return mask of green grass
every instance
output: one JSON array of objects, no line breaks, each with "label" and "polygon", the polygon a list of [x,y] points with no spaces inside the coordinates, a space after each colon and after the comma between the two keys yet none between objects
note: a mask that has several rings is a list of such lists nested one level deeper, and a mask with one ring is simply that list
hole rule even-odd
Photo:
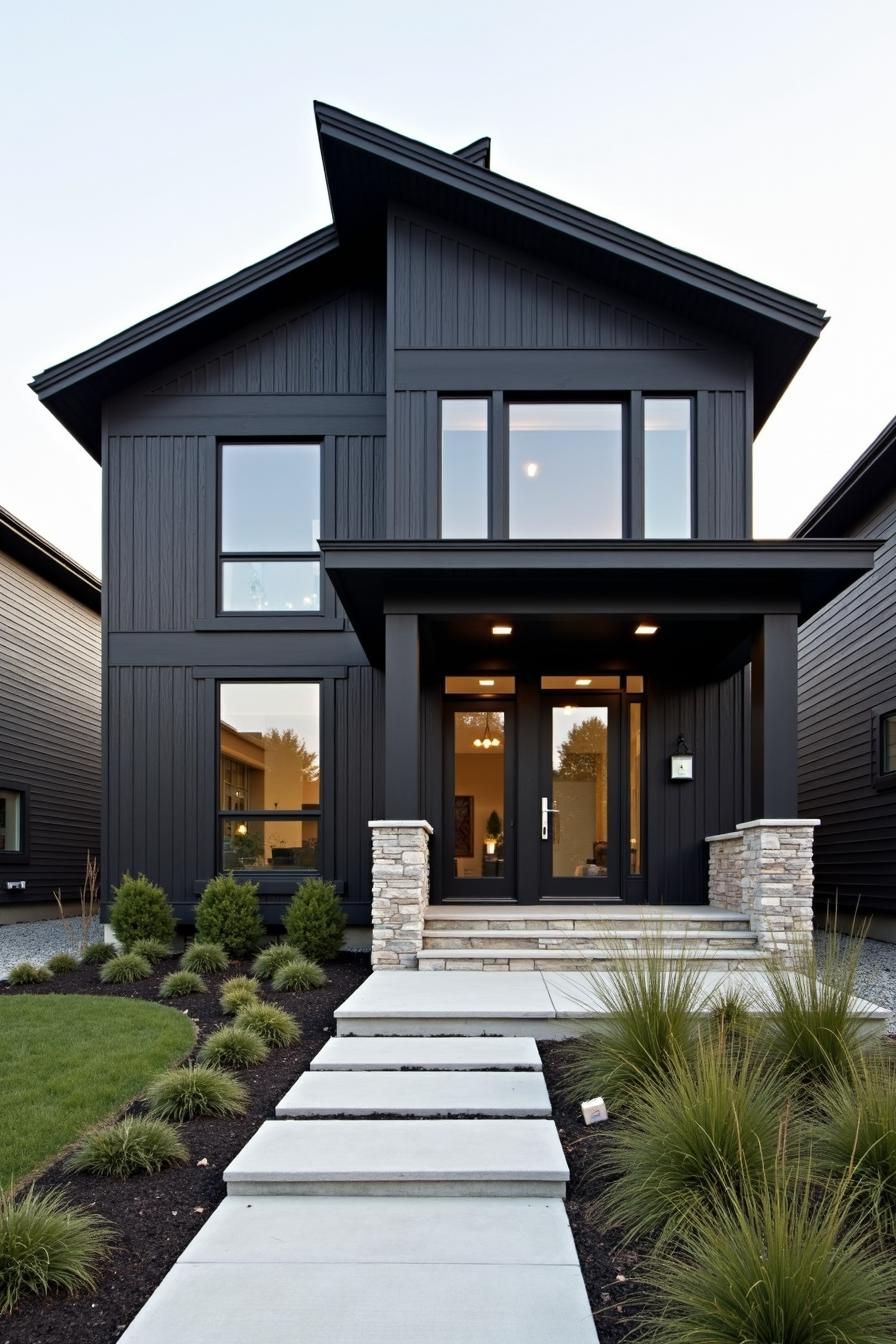
[{"label": "green grass", "polygon": [[0,1008],[0,1188],[6,1188],[40,1168],[94,1125],[112,1114],[141,1091],[156,1073],[185,1056],[193,1044],[194,1029],[184,1013],[148,1002],[107,996],[22,994],[2,997]]}]

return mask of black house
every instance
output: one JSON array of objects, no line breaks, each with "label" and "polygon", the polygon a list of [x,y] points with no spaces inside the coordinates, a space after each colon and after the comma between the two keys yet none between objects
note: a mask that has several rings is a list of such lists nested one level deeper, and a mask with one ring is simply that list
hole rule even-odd
[{"label": "black house", "polygon": [[751,443],[826,323],[819,308],[491,172],[488,139],[447,154],[326,105],[315,109],[334,224],[35,378],[34,391],[104,468],[105,874],[140,868],[164,885],[184,921],[208,876],[224,868],[255,873],[272,924],[302,872],[335,880],[353,924],[371,919],[370,820],[430,823],[428,873],[381,871],[437,901],[700,903],[707,901],[706,838],[755,819],[797,819],[797,625],[873,565],[873,541],[751,540]]},{"label": "black house", "polygon": [[800,807],[822,820],[816,843],[816,903],[872,919],[875,931],[893,933],[896,910],[896,476],[896,422],[894,418],[798,528],[796,537],[836,536],[885,539],[873,571],[807,621],[799,635]]},{"label": "black house", "polygon": [[21,908],[51,901],[55,889],[67,900],[76,899],[83,878],[87,850],[97,856],[100,848],[101,746],[101,657],[99,581],[8,512],[0,508],[0,921],[30,914]]}]

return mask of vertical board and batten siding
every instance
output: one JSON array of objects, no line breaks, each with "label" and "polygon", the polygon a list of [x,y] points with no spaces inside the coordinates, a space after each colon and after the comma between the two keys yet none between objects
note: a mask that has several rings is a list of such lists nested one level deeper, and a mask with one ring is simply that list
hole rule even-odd
[{"label": "vertical board and batten siding", "polygon": [[875,789],[876,743],[872,734],[872,712],[896,706],[896,489],[850,533],[856,537],[889,539],[876,556],[874,569],[802,626],[799,639],[799,786],[801,815],[821,818],[815,837],[816,899],[822,904],[836,900],[851,908],[859,896],[866,911],[896,909],[896,791]]},{"label": "vertical board and batten siding", "polygon": [[[0,865],[0,884],[3,902],[49,901],[57,888],[66,900],[76,900],[83,877],[87,850],[100,854],[101,747],[101,636],[99,615],[11,557],[0,552],[0,786],[27,790],[27,860]],[[7,892],[6,882],[25,880],[25,891]]]}]

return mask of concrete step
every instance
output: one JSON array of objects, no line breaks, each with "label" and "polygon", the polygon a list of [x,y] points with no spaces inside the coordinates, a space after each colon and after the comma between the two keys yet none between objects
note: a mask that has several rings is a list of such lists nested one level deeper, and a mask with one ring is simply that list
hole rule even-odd
[{"label": "concrete step", "polygon": [[394,1071],[378,1072],[305,1072],[276,1106],[277,1118],[384,1116],[432,1117],[436,1116],[549,1117],[553,1111],[542,1073],[520,1072]]},{"label": "concrete step", "polygon": [[709,947],[747,949],[757,947],[757,937],[747,929],[741,930],[718,928],[711,931],[691,930],[657,932],[637,929],[607,931],[593,928],[567,929],[485,929],[475,928],[461,929],[437,925],[424,927],[423,948],[486,948],[503,945],[519,948],[567,949],[592,947],[597,944],[612,951],[618,948],[637,949],[661,939],[663,946],[673,950]]},{"label": "concrete step", "polygon": [[569,1173],[554,1123],[544,1119],[321,1120],[310,1119],[296,1125],[277,1120],[264,1122],[223,1173],[229,1195],[475,1195],[564,1197]]},{"label": "concrete step", "polygon": [[312,1071],[385,1070],[462,1070],[521,1070],[541,1072],[542,1064],[534,1039],[482,1037],[384,1038],[355,1038],[338,1036],[329,1040],[309,1064]]},{"label": "concrete step", "polygon": [[424,921],[428,928],[481,929],[500,929],[523,928],[560,930],[584,929],[625,932],[635,929],[661,933],[692,931],[711,932],[718,929],[749,930],[749,920],[743,914],[704,906],[678,907],[614,906],[608,908],[585,905],[462,905],[443,904],[428,906]]},{"label": "concrete step", "polygon": [[[491,948],[423,949],[417,957],[420,971],[541,971],[552,970],[573,971],[614,970],[621,964],[616,950],[597,946],[560,950],[496,946]],[[745,970],[765,964],[765,955],[753,947],[744,949],[728,949],[724,947],[710,947],[685,950],[669,947],[663,954],[670,964],[683,959],[691,967],[721,970]]]}]

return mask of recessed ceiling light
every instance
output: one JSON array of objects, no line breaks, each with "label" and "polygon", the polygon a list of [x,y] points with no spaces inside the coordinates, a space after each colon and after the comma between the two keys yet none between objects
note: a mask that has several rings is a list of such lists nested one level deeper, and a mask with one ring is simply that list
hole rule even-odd
[{"label": "recessed ceiling light", "polygon": [[575,678],[575,686],[588,686],[592,684],[592,678]]},{"label": "recessed ceiling light", "polygon": [[513,627],[510,625],[503,625],[499,624],[492,627],[492,634],[496,636],[508,636],[512,634]]},{"label": "recessed ceiling light", "polygon": [[639,624],[635,629],[635,635],[640,636],[650,636],[654,635],[658,632],[659,626],[654,624],[644,622]]},{"label": "recessed ceiling light", "polygon": [[525,464],[524,470],[527,477],[531,479],[537,477],[539,470],[539,464],[534,462],[530,462]]},{"label": "recessed ceiling light", "polygon": [[491,687],[495,685],[495,680],[488,678],[480,678],[479,683],[480,687]]}]

